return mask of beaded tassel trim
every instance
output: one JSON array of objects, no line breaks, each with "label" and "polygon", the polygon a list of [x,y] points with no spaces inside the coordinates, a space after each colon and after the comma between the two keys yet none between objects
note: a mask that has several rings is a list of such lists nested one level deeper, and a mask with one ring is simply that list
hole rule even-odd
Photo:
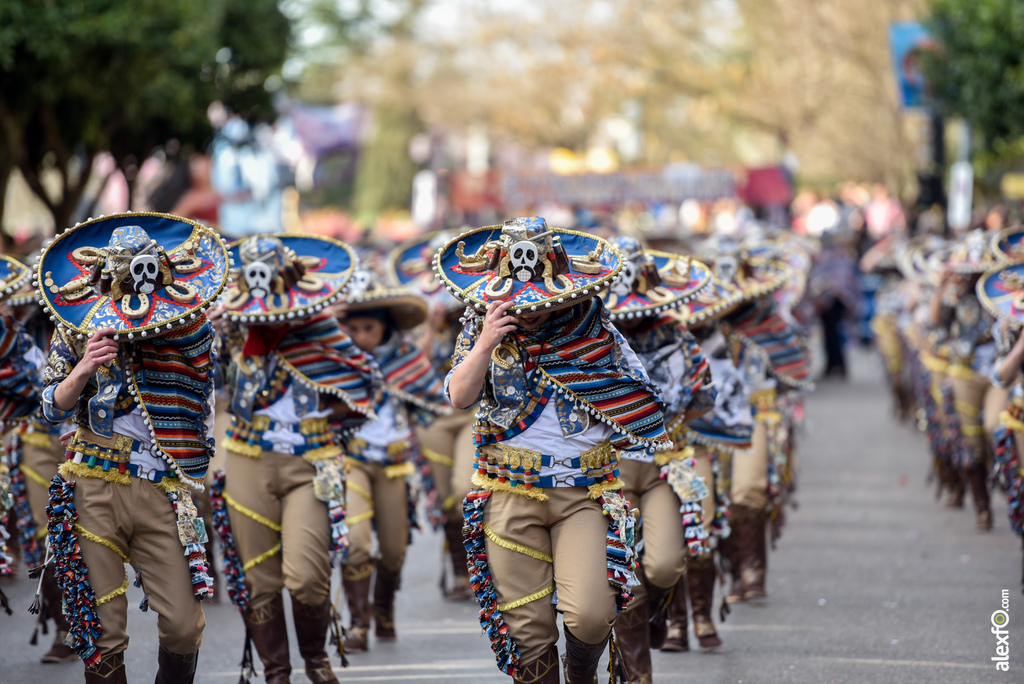
[{"label": "beaded tassel trim", "polygon": [[16,522],[19,542],[26,565],[30,568],[35,568],[43,563],[43,548],[39,542],[39,532],[28,502],[26,470],[24,466],[20,464],[20,440],[15,439],[16,445],[9,445],[8,449],[16,448],[19,453],[11,462],[16,464],[10,472],[10,491],[13,501],[13,507],[12,511]]},{"label": "beaded tassel trim", "polygon": [[249,592],[242,563],[231,528],[228,506],[224,498],[225,478],[225,471],[214,472],[210,496],[212,512],[213,526],[221,541],[220,546],[223,555],[225,584],[230,600],[241,612],[249,608]]},{"label": "beaded tassel trim", "polygon": [[1024,535],[1024,475],[1019,458],[1014,437],[1014,431],[1010,429],[1004,424],[1000,424],[996,430],[995,439],[995,466],[997,474],[997,481],[1006,495],[1008,507],[1007,511],[1011,527],[1018,535]]},{"label": "beaded tassel trim", "polygon": [[88,581],[88,571],[81,553],[76,526],[78,515],[74,503],[74,481],[66,481],[59,475],[55,475],[49,489],[49,504],[47,508],[49,544],[55,561],[55,576],[63,597],[63,613],[69,624],[67,642],[89,669],[100,662],[100,653],[95,644],[102,632],[95,593]]},{"label": "beaded tassel trim", "polygon": [[602,506],[602,512],[608,519],[608,529],[606,539],[606,561],[609,584],[618,591],[615,598],[617,614],[624,610],[633,598],[632,588],[640,585],[636,572],[638,565],[638,555],[636,549],[636,512],[618,491],[606,491],[598,500]]},{"label": "beaded tassel trim", "polygon": [[520,651],[507,626],[498,607],[497,596],[487,556],[484,509],[492,493],[486,489],[468,493],[463,505],[464,524],[463,533],[471,585],[480,606],[479,619],[480,625],[490,640],[499,670],[510,677],[516,677],[520,672]]}]

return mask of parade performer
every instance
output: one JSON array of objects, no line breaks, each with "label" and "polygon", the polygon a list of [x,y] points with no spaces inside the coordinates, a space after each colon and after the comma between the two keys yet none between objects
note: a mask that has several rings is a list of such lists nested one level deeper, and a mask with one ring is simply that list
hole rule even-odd
[{"label": "parade performer", "polygon": [[[695,450],[683,439],[674,440],[674,450],[651,454],[647,452],[625,452],[619,462],[624,497],[640,511],[639,538],[643,543],[638,576],[640,583],[629,606],[616,620],[615,629],[621,681],[631,684],[650,684],[653,676],[650,650],[662,647],[666,632],[666,613],[672,593],[687,566],[687,551],[692,558],[706,558],[707,531],[702,520],[701,500],[710,494],[705,480],[696,476]],[[692,334],[682,324],[664,314],[683,305],[711,286],[712,276],[706,265],[682,256],[644,249],[636,239],[624,236],[612,241],[624,259],[621,275],[604,296],[604,303],[613,321],[643,365],[651,381],[660,386],[668,434],[682,436],[685,425],[713,408],[716,394],[706,358]]]},{"label": "parade performer", "polygon": [[[1011,529],[1024,540],[1024,450],[1024,337],[1021,333],[1021,326],[1024,322],[1024,308],[1020,304],[1024,295],[1024,263],[1017,263],[989,271],[980,278],[976,290],[979,299],[988,311],[999,320],[1003,344],[1000,354],[993,365],[991,380],[996,387],[1010,389],[1009,406],[999,414],[999,421],[994,437],[994,450],[996,481],[1007,498],[1007,511]],[[1024,586],[1024,567],[1022,567],[1022,586]]]},{"label": "parade performer", "polygon": [[[462,502],[469,491],[474,468],[475,447],[473,441],[475,407],[440,415],[429,426],[416,428],[420,460],[419,468],[424,485],[425,515],[434,528],[443,527],[445,554],[451,562],[442,561],[441,590],[447,599],[457,601],[474,599],[470,584],[462,535]],[[462,329],[461,318],[466,306],[450,294],[433,275],[432,260],[438,249],[453,236],[441,231],[426,234],[397,246],[388,259],[388,272],[394,283],[424,294],[430,303],[431,309],[421,333],[420,344],[440,376],[444,377],[451,368],[451,359],[457,338]],[[449,585],[446,577],[450,569],[453,579]]]},{"label": "parade performer", "polygon": [[884,368],[896,413],[901,422],[908,420],[912,414],[913,396],[909,381],[907,364],[905,360],[898,321],[903,309],[903,293],[905,282],[895,255],[902,247],[895,236],[887,236],[870,248],[861,259],[859,265],[863,273],[875,274],[883,280],[874,297],[874,309],[870,324],[871,330],[875,337],[877,347],[883,359]]},{"label": "parade performer", "polygon": [[730,535],[723,545],[733,579],[726,602],[733,603],[766,597],[767,543],[766,534],[777,537],[783,521],[784,507],[792,476],[786,445],[787,435],[780,390],[807,388],[808,360],[805,340],[792,324],[786,321],[771,293],[783,286],[790,276],[790,270],[765,255],[752,258],[741,251],[737,254],[725,254],[714,259],[715,271],[724,282],[737,284],[746,303],[723,320],[723,328],[735,364],[740,370],[749,389],[754,421],[751,448],[734,452],[732,463],[730,501]]},{"label": "parade performer", "polygon": [[1008,390],[991,384],[990,378],[996,353],[996,344],[993,336],[994,318],[983,309],[974,291],[981,273],[999,264],[1000,260],[983,231],[968,232],[950,251],[936,253],[929,262],[934,270],[940,272],[940,283],[932,298],[931,325],[948,330],[949,364],[946,370],[952,390],[952,412],[947,407],[947,413],[955,413],[955,435],[951,436],[951,461],[954,469],[970,488],[976,509],[976,528],[980,531],[992,530],[992,521],[987,476],[992,463],[991,445],[1000,412],[1007,406]]},{"label": "parade performer", "polygon": [[[343,327],[360,349],[373,356],[384,377],[385,391],[375,409],[376,417],[345,441],[347,484],[349,544],[341,571],[351,622],[344,643],[346,653],[367,651],[370,620],[370,587],[373,583],[373,619],[377,640],[395,640],[394,599],[401,582],[401,572],[416,514],[415,459],[418,448],[412,429],[413,424],[427,426],[437,417],[451,412],[441,381],[425,353],[404,339],[403,334],[421,324],[427,315],[427,300],[407,289],[382,287],[375,272],[357,271],[346,297]],[[375,529],[380,558],[371,556]]]},{"label": "parade performer", "polygon": [[78,428],[67,447],[66,459],[49,487],[47,554],[54,563],[70,633],[67,641],[86,664],[86,682],[126,682],[123,654],[128,645],[125,562],[132,564],[146,597],[142,605],[158,612],[159,644],[157,683],[193,682],[205,620],[199,601],[211,592],[204,547],[208,535],[189,494],[189,487],[200,489],[214,448],[211,437],[214,363],[213,336],[203,310],[224,290],[229,256],[218,236],[198,223],[163,214],[127,213],[87,221],[62,233],[44,249],[38,267],[39,293],[57,326],[49,352],[42,403],[43,415],[54,424],[73,419]]},{"label": "parade performer", "polygon": [[340,561],[347,539],[342,451],[337,434],[344,435],[372,417],[380,396],[380,375],[375,362],[353,344],[326,308],[339,299],[354,270],[354,256],[346,244],[326,238],[283,234],[253,237],[231,245],[237,269],[225,298],[225,328],[222,335],[230,360],[226,380],[233,420],[222,446],[226,453],[225,473],[217,475],[211,501],[225,561],[225,582],[230,599],[240,609],[246,628],[246,654],[253,643],[262,661],[267,682],[278,684],[289,682],[291,670],[282,588],[289,589],[297,638],[307,677],[314,682],[337,682],[324,646],[332,619],[329,596],[331,567]]},{"label": "parade performer", "polygon": [[465,540],[473,585],[481,607],[480,620],[491,641],[499,669],[520,682],[559,683],[556,612],[562,614],[566,642],[565,673],[568,684],[591,684],[618,611],[625,607],[635,584],[634,515],[621,493],[618,452],[670,450],[657,387],[650,383],[638,359],[608,320],[606,308],[594,296],[609,285],[621,269],[619,254],[602,239],[582,233],[549,228],[543,218],[522,218],[467,233],[443,246],[435,262],[438,274],[448,290],[474,308],[457,343],[446,389],[454,407],[465,408],[480,401],[476,431],[477,459],[474,486],[465,503]]},{"label": "parade performer", "polygon": [[[51,424],[44,417],[37,397],[33,413],[19,423],[4,436],[6,458],[9,462],[19,545],[25,562],[31,572],[43,565],[47,530],[46,510],[50,482],[65,459],[65,450],[58,435],[75,428],[73,423]],[[36,600],[30,609],[38,618],[30,643],[36,646],[40,629],[47,635],[49,620],[54,623],[54,637],[51,647],[41,658],[41,663],[61,663],[76,660],[78,656],[65,642],[70,627],[61,610],[61,592],[52,567],[46,566],[40,570]],[[38,302],[38,295],[30,280],[26,280],[26,285],[6,302],[32,342],[24,356],[36,371],[36,383],[41,391],[49,343],[54,327]]]},{"label": "parade performer", "polygon": [[[716,322],[732,311],[742,301],[742,293],[734,284],[724,282],[717,277],[712,287],[680,307],[678,317],[697,338],[705,354],[716,389],[715,403],[711,412],[669,431],[677,443],[685,443],[693,448],[697,475],[707,483],[709,490],[701,501],[705,528],[714,550],[721,552],[724,540],[730,536],[729,515],[732,457],[736,450],[750,449],[751,443],[752,420],[748,388],[742,375],[735,365],[728,345]],[[669,607],[667,633],[661,649],[665,651],[688,651],[688,599],[699,647],[704,652],[716,650],[722,645],[712,618],[715,580],[717,573],[712,553],[690,558],[686,573],[677,586]]]},{"label": "parade performer", "polygon": [[[0,432],[12,426],[14,432],[21,430],[27,418],[39,406],[39,391],[40,367],[44,364],[38,353],[32,354],[33,343],[11,308],[18,292],[32,284],[30,269],[12,258],[0,254]],[[21,469],[17,451],[8,443],[0,457],[0,581],[12,578],[15,572],[14,562],[8,542],[11,534],[8,528],[17,533],[21,554],[30,567],[37,567],[42,563],[41,540],[29,507],[25,482],[25,473]],[[0,611],[11,614],[7,598],[0,589]],[[45,536],[45,511],[40,519]],[[59,615],[59,594],[56,608]],[[58,621],[58,629],[64,625]]]}]

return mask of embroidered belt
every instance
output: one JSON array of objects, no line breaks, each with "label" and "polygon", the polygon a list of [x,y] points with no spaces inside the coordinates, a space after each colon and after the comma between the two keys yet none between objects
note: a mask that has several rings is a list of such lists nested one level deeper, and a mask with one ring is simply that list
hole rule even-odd
[{"label": "embroidered belt", "polygon": [[[477,450],[475,484],[487,489],[503,489],[521,487],[526,490],[562,486],[589,487],[618,482],[618,457],[609,440],[574,457],[561,457],[543,454],[532,450],[502,445],[486,445]],[[560,476],[542,475],[543,470],[557,465],[579,472],[580,476],[566,475]]]},{"label": "embroidered belt", "polygon": [[302,435],[304,439],[303,444],[291,445],[293,454],[301,456],[308,461],[313,461],[336,457],[343,452],[335,443],[327,418],[307,418],[298,423],[284,424],[272,420],[268,417],[256,415],[250,423],[234,415],[222,446],[229,451],[254,458],[260,457],[264,451],[275,451],[275,443],[263,438],[267,431],[286,431]]},{"label": "embroidered belt", "polygon": [[[416,445],[410,436],[409,438],[390,443],[386,448],[386,457],[382,463],[385,475],[389,478],[412,476],[415,472]],[[376,459],[366,458],[366,452],[371,446],[364,440],[357,437],[346,441],[346,463],[377,463]]]},{"label": "embroidered belt", "polygon": [[1024,397],[1014,397],[1008,407],[1000,415],[1001,421],[1008,429],[1019,432],[1024,432]]},{"label": "embroidered belt", "polygon": [[151,468],[128,462],[132,452],[151,452],[151,445],[140,441],[129,436],[116,433],[110,438],[103,437],[84,427],[80,427],[68,445],[66,453],[67,465],[65,470],[81,476],[105,479],[122,484],[128,484],[128,475],[158,483],[166,479],[177,479],[176,473],[170,470]]}]

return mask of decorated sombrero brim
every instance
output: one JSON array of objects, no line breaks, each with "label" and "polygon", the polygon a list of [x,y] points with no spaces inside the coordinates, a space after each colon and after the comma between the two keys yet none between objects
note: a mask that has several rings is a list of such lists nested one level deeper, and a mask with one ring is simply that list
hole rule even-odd
[{"label": "decorated sombrero brim", "polygon": [[[345,297],[348,317],[357,317],[360,312],[385,309],[389,312],[391,319],[399,330],[408,330],[422,324],[427,318],[429,306],[425,297],[406,287],[387,287],[368,280],[370,274],[365,271],[356,271],[351,280]],[[369,282],[360,282],[366,277]]]},{"label": "decorated sombrero brim", "polygon": [[947,267],[954,272],[962,274],[979,274],[999,266],[1002,261],[993,251],[991,238],[985,236],[984,231],[979,229],[971,231],[965,235],[958,241],[945,250],[940,250],[931,255],[927,262],[929,269],[937,272]]},{"label": "decorated sombrero brim", "polygon": [[933,255],[945,249],[945,255],[940,258],[943,262],[948,255],[948,242],[939,235],[924,235],[915,237],[905,246],[897,250],[896,260],[900,271],[904,278],[923,285],[934,284],[937,272],[933,270],[930,260]]},{"label": "decorated sombrero brim", "polygon": [[714,281],[710,286],[693,297],[679,308],[676,317],[688,327],[694,329],[718,320],[732,312],[743,300],[741,291],[736,285]]},{"label": "decorated sombrero brim", "polygon": [[[300,234],[281,233],[237,240],[229,246],[236,269],[232,272],[232,281],[225,295],[225,312],[230,319],[245,323],[267,323],[306,318],[315,314],[341,298],[358,262],[353,250],[346,243],[327,237]],[[278,257],[286,262],[282,268],[299,269],[293,282],[286,281],[279,267],[254,272],[243,258],[242,249],[246,241],[261,240],[282,250]]]},{"label": "decorated sombrero brim", "polygon": [[1001,231],[992,237],[991,248],[996,257],[1002,261],[1015,263],[1024,261],[1024,227],[1018,226]]},{"label": "decorated sombrero brim", "polygon": [[27,303],[38,299],[38,295],[32,285],[31,268],[6,255],[0,255],[0,301],[5,301],[13,306],[19,306],[18,302],[28,296]]},{"label": "decorated sombrero brim", "polygon": [[665,311],[678,308],[685,305],[711,285],[714,279],[708,266],[690,257],[653,250],[643,250],[641,260],[649,259],[657,273],[658,285],[638,284],[646,279],[633,260],[624,259],[622,274],[603,295],[612,320],[618,320],[653,316]]},{"label": "decorated sombrero brim", "polygon": [[739,290],[738,304],[748,302],[771,295],[786,285],[791,276],[791,269],[780,261],[757,257],[741,260],[731,254],[723,254],[715,257],[709,263],[715,276],[716,282],[732,285]]},{"label": "decorated sombrero brim", "polygon": [[[494,301],[512,301],[511,313],[518,315],[532,312],[549,311],[570,306],[598,294],[609,286],[621,271],[621,256],[606,240],[585,233],[557,228],[548,229],[567,258],[564,274],[559,274],[559,282],[552,287],[542,279],[519,280],[512,273],[502,274],[499,269],[510,254],[503,253],[503,225],[495,225],[472,230],[446,243],[437,253],[434,263],[435,273],[445,288],[456,298],[481,311]],[[492,296],[487,290],[490,284],[491,292],[500,291],[501,297]],[[538,264],[548,255],[541,255],[533,261]]]},{"label": "decorated sombrero brim", "polygon": [[229,258],[226,246],[210,228],[192,220],[166,214],[143,212],[127,212],[88,220],[66,230],[44,247],[37,266],[39,295],[57,327],[82,335],[104,328],[115,329],[114,339],[157,336],[193,320],[223,292],[228,276]]},{"label": "decorated sombrero brim", "polygon": [[976,283],[976,291],[979,301],[995,317],[1016,327],[1024,326],[1024,262],[1004,266],[985,273]]}]

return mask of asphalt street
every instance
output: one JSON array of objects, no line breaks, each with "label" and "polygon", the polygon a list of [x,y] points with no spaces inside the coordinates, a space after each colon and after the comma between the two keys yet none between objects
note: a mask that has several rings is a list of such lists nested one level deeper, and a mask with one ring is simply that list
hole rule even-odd
[{"label": "asphalt street", "polygon": [[[995,498],[995,531],[977,534],[970,505],[962,511],[946,509],[926,481],[929,465],[923,439],[909,426],[896,425],[875,355],[856,351],[850,382],[823,382],[807,401],[807,423],[799,444],[797,509],[789,511],[789,522],[769,563],[767,603],[737,606],[719,630],[725,645],[718,653],[654,653],[655,681],[660,683],[743,684],[799,683],[846,684],[894,684],[1020,682],[1024,661],[1024,620],[1014,618],[1024,603],[1020,588],[1021,542],[1008,528],[1004,499]],[[477,623],[475,605],[444,602],[438,591],[442,537],[430,533],[417,535],[407,560],[396,622],[400,640],[391,644],[371,644],[371,652],[350,657],[350,667],[337,670],[342,682],[510,682],[495,667],[488,644]],[[34,586],[22,568],[19,579],[2,584],[16,614],[0,617],[0,683],[59,684],[82,681],[81,664],[39,665],[50,638],[41,636],[39,647],[28,646],[33,619],[27,612]],[[206,607],[207,623],[196,682],[232,684],[238,680],[244,630],[235,609],[227,602]],[[131,646],[127,654],[129,682],[153,681],[156,660],[156,615],[130,610]],[[1010,672],[998,672],[992,661],[998,641],[991,631],[991,613],[1000,607],[1003,589],[1009,592]],[[307,681],[293,640],[293,682]],[[137,605],[141,595],[133,586],[128,605]]]}]

